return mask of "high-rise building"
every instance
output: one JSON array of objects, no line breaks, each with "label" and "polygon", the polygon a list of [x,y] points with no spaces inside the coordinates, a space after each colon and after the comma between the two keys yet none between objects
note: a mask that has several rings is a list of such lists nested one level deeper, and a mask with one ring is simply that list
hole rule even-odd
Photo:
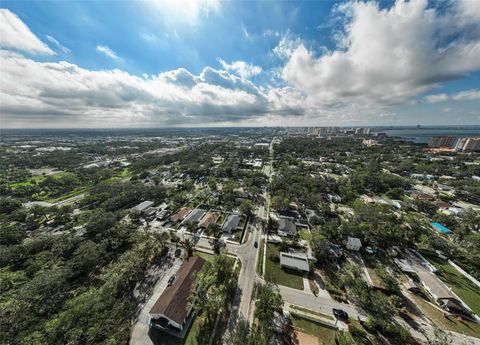
[{"label": "high-rise building", "polygon": [[471,138],[467,138],[466,142],[463,148],[463,151],[473,152],[477,152],[480,151],[480,137],[469,137]]},{"label": "high-rise building", "polygon": [[453,148],[454,147],[457,140],[457,138],[456,137],[448,136],[434,136],[436,137],[432,137],[429,143],[430,148],[431,147],[449,147]]}]

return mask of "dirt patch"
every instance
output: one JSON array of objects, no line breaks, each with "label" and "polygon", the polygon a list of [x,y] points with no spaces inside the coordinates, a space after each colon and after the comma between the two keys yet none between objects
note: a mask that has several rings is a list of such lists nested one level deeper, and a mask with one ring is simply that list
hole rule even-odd
[{"label": "dirt patch", "polygon": [[304,333],[298,330],[295,330],[295,337],[298,342],[298,343],[295,344],[302,345],[322,345],[324,344],[320,343],[318,338],[314,336]]}]

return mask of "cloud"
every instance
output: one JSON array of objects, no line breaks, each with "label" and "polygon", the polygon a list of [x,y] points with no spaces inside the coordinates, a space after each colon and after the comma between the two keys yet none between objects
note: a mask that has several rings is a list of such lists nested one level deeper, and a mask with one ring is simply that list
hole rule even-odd
[{"label": "cloud", "polygon": [[[290,58],[293,54],[299,47],[304,45],[304,42],[298,37],[294,36],[288,32],[287,34],[283,35],[277,46],[273,49],[273,53],[282,60],[286,60]],[[268,33],[268,35],[275,35],[275,37],[280,36],[278,32],[274,33]],[[266,33],[267,34],[268,30]]]},{"label": "cloud", "polygon": [[268,116],[296,116],[304,113],[303,103],[299,92],[290,88],[261,90],[248,80],[225,71],[207,67],[197,76],[185,69],[178,69],[151,76],[140,77],[118,70],[91,71],[65,61],[55,62],[39,62],[19,54],[0,50],[0,64],[2,68],[2,82],[0,86],[0,104],[2,104],[2,120],[6,124],[22,122],[29,124],[49,124],[72,126],[92,125],[101,126],[125,126],[143,124],[168,125],[195,125],[209,123],[247,121]]},{"label": "cloud", "polygon": [[424,101],[428,103],[436,103],[448,101],[463,101],[480,100],[480,90],[476,89],[470,89],[472,90],[467,90],[459,92],[454,94],[448,95],[445,93],[428,95],[424,97]]},{"label": "cloud", "polygon": [[101,53],[110,58],[115,60],[120,61],[122,60],[116,53],[107,46],[99,45],[97,45],[96,50]]},{"label": "cloud", "polygon": [[71,50],[62,45],[53,37],[49,35],[46,35],[47,40],[51,42],[52,43],[57,46],[57,48],[61,50],[62,52],[66,54],[71,52]]},{"label": "cloud", "polygon": [[156,0],[152,2],[157,10],[159,10],[165,21],[169,24],[181,23],[186,24],[193,25],[197,24],[200,17],[207,16],[211,13],[217,13],[220,11],[221,3],[219,0]]},{"label": "cloud", "polygon": [[230,64],[221,59],[218,59],[218,60],[224,69],[228,71],[232,71],[234,72],[243,78],[249,78],[257,75],[261,73],[262,72],[262,68],[258,66],[252,65],[254,64],[249,64],[243,61],[235,61],[231,63]]},{"label": "cloud", "polygon": [[[337,48],[317,55],[315,51],[307,48],[301,40],[285,36],[274,50],[277,55],[287,59],[282,71],[282,78],[291,85],[303,91],[318,104],[326,106],[352,102],[362,105],[375,106],[400,104],[449,80],[461,78],[470,72],[480,69],[480,37],[471,34],[458,18],[465,18],[463,12],[456,9],[442,13],[428,6],[427,0],[416,0],[406,1],[398,0],[389,8],[381,9],[377,2],[347,2],[337,7],[343,29],[335,36]],[[480,22],[469,20],[469,29],[480,27]]]},{"label": "cloud", "polygon": [[21,20],[18,16],[7,9],[0,9],[0,47],[10,49],[15,49],[35,54],[56,55],[53,51],[35,35],[31,31]]},{"label": "cloud", "polygon": [[440,93],[442,94],[434,94],[425,96],[424,99],[427,103],[437,103],[446,101],[450,99],[448,95],[444,93]]}]

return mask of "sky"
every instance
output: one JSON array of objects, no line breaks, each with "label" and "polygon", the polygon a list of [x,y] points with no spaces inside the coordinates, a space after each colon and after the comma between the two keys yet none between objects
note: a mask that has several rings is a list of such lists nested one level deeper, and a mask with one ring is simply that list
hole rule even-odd
[{"label": "sky", "polygon": [[0,1],[0,127],[9,128],[171,127],[252,126],[359,126],[384,125],[480,125],[480,0],[291,1],[152,0],[148,1]]}]

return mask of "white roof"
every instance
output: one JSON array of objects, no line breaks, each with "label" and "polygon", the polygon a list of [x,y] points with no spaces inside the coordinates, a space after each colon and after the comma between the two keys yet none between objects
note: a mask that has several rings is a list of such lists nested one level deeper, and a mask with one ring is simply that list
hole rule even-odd
[{"label": "white roof", "polygon": [[309,268],[308,260],[307,256],[306,256],[302,254],[294,254],[282,252],[280,252],[280,262],[282,266],[293,267],[303,271],[309,271],[310,267]]},{"label": "white roof", "polygon": [[348,237],[348,243],[356,246],[360,246],[362,245],[360,239],[358,238],[352,237]]},{"label": "white roof", "polygon": [[140,211],[142,211],[146,209],[152,205],[153,205],[154,202],[152,201],[145,201],[135,206],[134,209],[136,209]]}]

